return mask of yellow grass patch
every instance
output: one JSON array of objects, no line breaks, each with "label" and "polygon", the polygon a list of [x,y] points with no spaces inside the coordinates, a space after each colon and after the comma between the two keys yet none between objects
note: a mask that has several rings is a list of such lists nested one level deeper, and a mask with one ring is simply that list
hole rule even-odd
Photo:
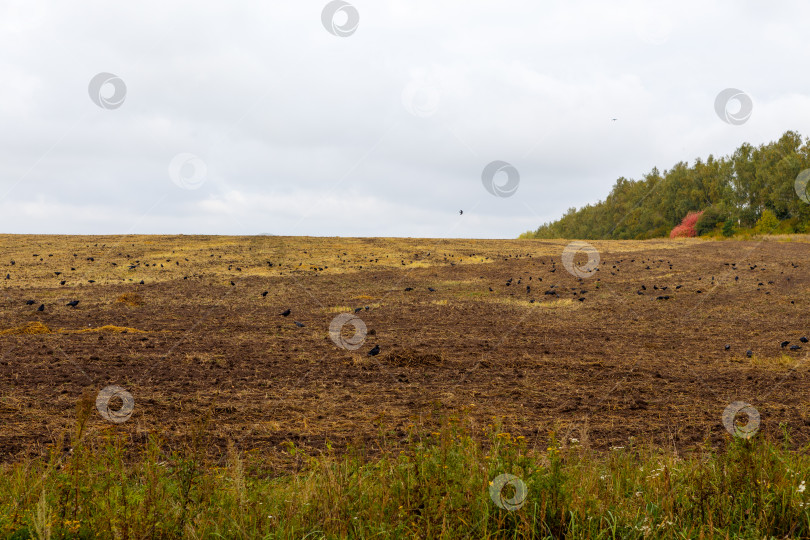
[{"label": "yellow grass patch", "polygon": [[346,306],[336,306],[332,307],[323,308],[326,313],[342,313],[346,312],[350,313],[353,312],[353,308]]},{"label": "yellow grass patch", "polygon": [[42,323],[37,321],[33,321],[23,325],[3,330],[0,330],[0,334],[7,335],[20,335],[43,334],[53,333],[51,329]]},{"label": "yellow grass patch", "polygon": [[126,304],[130,306],[139,306],[144,304],[143,300],[141,296],[136,293],[124,293],[119,296],[116,300],[116,302]]},{"label": "yellow grass patch", "polygon": [[429,262],[425,261],[416,261],[409,263],[407,261],[405,265],[400,265],[401,268],[427,268],[432,266],[433,265]]},{"label": "yellow grass patch", "polygon": [[[356,306],[352,307],[344,306],[337,306],[324,308],[323,311],[327,313],[354,313],[355,308],[360,307],[365,307],[365,305],[361,306]],[[372,303],[367,305],[372,309],[378,308],[382,305],[379,303]]]},{"label": "yellow grass patch", "polygon": [[59,329],[59,333],[81,333],[98,332],[121,333],[146,333],[145,331],[129,327],[123,327],[112,325],[104,325],[104,326],[93,328],[86,328],[73,330],[63,329]]},{"label": "yellow grass patch", "polygon": [[432,299],[431,304],[436,305],[447,305],[448,301],[445,299],[441,300],[433,300]]},{"label": "yellow grass patch", "polygon": [[569,307],[574,307],[575,302],[571,299],[558,299],[544,302],[536,301],[532,303],[528,300],[519,300],[511,298],[490,298],[484,301],[489,302],[507,304],[536,309],[557,309]]},{"label": "yellow grass patch", "polygon": [[478,283],[473,280],[448,280],[446,281],[441,281],[437,284],[440,286],[445,286],[449,287],[458,286],[468,285]]},{"label": "yellow grass patch", "polygon": [[[783,353],[778,356],[772,357],[762,357],[755,355],[750,359],[744,356],[737,357],[731,361],[742,363],[749,363],[751,366],[772,369],[787,369],[795,367],[803,367],[803,360],[800,358],[791,356]],[[801,369],[801,371],[806,371],[806,367],[805,369]]]},{"label": "yellow grass patch", "polygon": [[68,329],[60,328],[55,331],[39,321],[33,321],[23,325],[3,330],[0,330],[0,334],[5,335],[22,335],[49,334],[53,333],[68,334],[96,332],[123,333],[146,333],[146,332],[135,328],[106,325],[94,328],[72,329]]}]

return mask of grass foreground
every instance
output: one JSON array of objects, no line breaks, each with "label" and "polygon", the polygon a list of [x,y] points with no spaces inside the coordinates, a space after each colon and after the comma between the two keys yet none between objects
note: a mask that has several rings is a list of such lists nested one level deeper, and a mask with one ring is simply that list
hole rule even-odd
[{"label": "grass foreground", "polygon": [[287,452],[301,464],[297,473],[279,475],[268,470],[261,456],[229,445],[227,456],[219,461],[206,454],[204,420],[196,427],[193,442],[168,450],[157,435],[135,452],[116,429],[90,435],[83,433],[84,422],[46,457],[3,466],[0,470],[0,536],[7,538],[504,538],[797,538],[810,536],[810,494],[804,490],[810,463],[805,449],[789,451],[789,434],[785,431],[775,440],[759,434],[750,441],[729,437],[721,451],[699,450],[687,456],[634,444],[598,452],[574,439],[559,441],[551,434],[548,447],[534,448],[526,439],[503,432],[497,420],[483,428],[458,417],[443,417],[439,431],[425,432],[411,425],[405,443],[392,439],[393,432],[380,428],[379,455],[370,459],[364,448],[350,448],[338,454],[331,448],[317,457],[304,455],[290,442]]}]

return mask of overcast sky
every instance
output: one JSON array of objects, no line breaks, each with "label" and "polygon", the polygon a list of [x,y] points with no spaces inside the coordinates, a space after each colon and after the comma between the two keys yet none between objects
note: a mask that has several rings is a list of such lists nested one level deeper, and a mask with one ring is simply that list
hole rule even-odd
[{"label": "overcast sky", "polygon": [[[728,154],[745,141],[758,145],[776,139],[789,128],[810,136],[810,39],[810,3],[798,1],[655,2],[363,0],[335,4],[320,0],[249,2],[100,1],[56,2],[0,0],[0,233],[170,233],[511,238],[560,216],[565,210],[603,199],[619,176],[636,179],[655,166],[665,170],[678,162]],[[729,87],[745,93],[740,101],[731,99],[722,120],[715,109],[716,96]],[[487,190],[481,176],[492,161],[504,162]]]}]

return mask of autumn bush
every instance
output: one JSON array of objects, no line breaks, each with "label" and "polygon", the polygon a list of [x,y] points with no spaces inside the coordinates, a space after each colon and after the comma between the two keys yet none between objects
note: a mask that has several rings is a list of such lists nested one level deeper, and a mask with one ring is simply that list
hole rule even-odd
[{"label": "autumn bush", "polygon": [[696,226],[703,214],[703,211],[699,212],[689,212],[683,219],[679,225],[672,229],[670,234],[670,238],[687,237],[693,237],[697,236],[697,230]]}]

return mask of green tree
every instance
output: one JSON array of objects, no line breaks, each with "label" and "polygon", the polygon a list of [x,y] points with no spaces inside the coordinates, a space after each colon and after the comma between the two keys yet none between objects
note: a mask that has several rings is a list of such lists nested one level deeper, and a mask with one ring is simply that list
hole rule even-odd
[{"label": "green tree", "polygon": [[755,229],[758,234],[768,234],[773,233],[780,223],[779,219],[776,216],[771,210],[765,209],[756,224]]},{"label": "green tree", "polygon": [[710,155],[704,160],[698,157],[692,165],[682,161],[662,172],[655,168],[638,180],[619,178],[605,199],[579,209],[571,208],[559,220],[543,224],[536,230],[520,236],[528,238],[581,238],[586,239],[647,238],[665,236],[689,212],[705,211],[697,230],[704,235],[723,221],[725,231],[731,233],[737,224],[743,227],[755,227],[764,216],[766,221],[756,229],[765,233],[775,230],[781,220],[785,229],[800,231],[810,230],[810,205],[796,196],[793,185],[799,172],[810,167],[810,141],[793,131],[787,131],[777,141],[755,147],[745,142],[729,156],[718,158]]}]

